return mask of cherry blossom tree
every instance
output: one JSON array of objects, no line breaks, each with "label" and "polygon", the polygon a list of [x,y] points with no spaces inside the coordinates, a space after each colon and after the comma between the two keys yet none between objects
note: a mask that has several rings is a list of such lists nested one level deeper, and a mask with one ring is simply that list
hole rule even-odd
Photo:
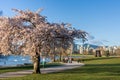
[{"label": "cherry blossom tree", "polygon": [[[86,37],[87,33],[84,31],[78,30],[71,28],[69,24],[59,23],[49,23],[46,18],[46,17],[39,14],[41,11],[41,9],[35,12],[33,12],[29,10],[24,11],[22,10],[13,9],[16,13],[17,11],[17,15],[16,15],[12,17],[5,17],[1,16],[0,19],[0,53],[4,54],[5,55],[13,54],[18,55],[30,55],[32,59],[34,68],[34,73],[40,73],[40,56],[42,53],[46,54],[50,54],[52,50],[54,55],[55,53],[55,48],[61,48],[64,50],[68,49],[73,42],[73,41],[75,38],[79,38],[86,39]],[[62,55],[63,53],[65,51],[62,51]]]}]

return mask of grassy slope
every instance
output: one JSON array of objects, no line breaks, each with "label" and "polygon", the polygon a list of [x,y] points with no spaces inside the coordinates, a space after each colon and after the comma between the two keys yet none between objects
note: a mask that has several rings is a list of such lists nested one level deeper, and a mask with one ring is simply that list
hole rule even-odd
[{"label": "grassy slope", "polygon": [[30,75],[20,78],[12,78],[7,80],[17,80],[15,79],[20,80],[120,80],[120,58],[107,58],[109,59],[103,58],[105,59],[99,58],[101,59],[92,60],[84,62],[87,64],[84,66],[76,69],[68,70],[61,72],[48,74],[44,74]]}]

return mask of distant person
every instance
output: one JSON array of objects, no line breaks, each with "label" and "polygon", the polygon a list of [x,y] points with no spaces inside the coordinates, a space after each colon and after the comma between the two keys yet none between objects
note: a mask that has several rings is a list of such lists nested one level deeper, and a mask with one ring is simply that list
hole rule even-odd
[{"label": "distant person", "polygon": [[68,57],[65,57],[65,63],[69,62],[68,61]]},{"label": "distant person", "polygon": [[109,57],[110,55],[109,50],[107,50],[106,53],[106,57]]}]

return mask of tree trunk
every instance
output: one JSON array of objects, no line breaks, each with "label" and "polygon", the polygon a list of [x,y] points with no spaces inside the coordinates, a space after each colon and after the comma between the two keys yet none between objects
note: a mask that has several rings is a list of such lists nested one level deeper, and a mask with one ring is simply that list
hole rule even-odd
[{"label": "tree trunk", "polygon": [[59,59],[61,63],[62,60],[62,54],[60,52],[60,58]]},{"label": "tree trunk", "polygon": [[54,63],[56,60],[55,59],[55,55],[54,53],[53,59]]},{"label": "tree trunk", "polygon": [[33,73],[38,74],[42,73],[40,71],[40,56],[37,52],[36,54],[33,58],[33,63],[34,69]]}]

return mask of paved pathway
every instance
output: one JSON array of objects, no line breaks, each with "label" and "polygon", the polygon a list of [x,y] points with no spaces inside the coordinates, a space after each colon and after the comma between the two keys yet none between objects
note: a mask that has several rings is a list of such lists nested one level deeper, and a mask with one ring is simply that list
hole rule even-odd
[{"label": "paved pathway", "polygon": [[[74,62],[72,63],[67,63],[62,66],[59,66],[47,68],[42,68],[41,71],[42,74],[50,73],[62,71],[64,70],[76,68],[84,65],[85,64],[81,63]],[[33,70],[26,70],[22,71],[14,72],[9,72],[1,74],[0,73],[0,78],[4,78],[17,77],[22,77],[27,75],[32,74]]]}]

